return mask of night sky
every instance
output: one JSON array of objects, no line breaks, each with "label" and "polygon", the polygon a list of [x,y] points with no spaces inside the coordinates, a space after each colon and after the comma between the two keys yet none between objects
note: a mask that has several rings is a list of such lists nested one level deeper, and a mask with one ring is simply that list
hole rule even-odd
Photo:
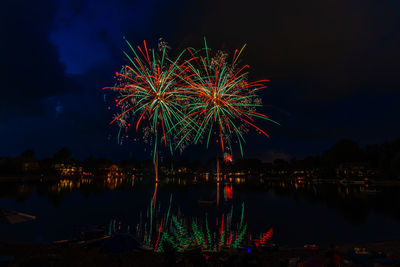
[{"label": "night sky", "polygon": [[[264,106],[262,111],[281,123],[280,128],[270,124],[261,124],[271,135],[270,140],[250,133],[244,156],[270,160],[277,157],[303,156],[320,153],[342,138],[350,138],[362,145],[400,139],[400,2],[396,0],[343,0],[230,1],[172,1],[150,0],[139,1],[119,0],[108,1],[100,0],[41,0],[37,1],[6,1],[1,8],[1,37],[0,156],[16,156],[26,149],[34,149],[38,158],[50,156],[63,146],[69,147],[76,158],[82,159],[90,155],[121,159],[131,156],[142,159],[150,156],[142,144],[135,142],[118,145],[116,138],[117,127],[107,125],[113,115],[107,108],[101,87],[114,85],[114,73],[123,63],[124,36],[135,44],[146,39],[152,46],[156,46],[159,37],[163,37],[176,52],[188,46],[200,48],[205,35],[210,47],[231,52],[247,43],[242,61],[251,66],[251,79],[270,78],[269,87],[261,93]],[[197,158],[208,153],[204,147],[193,147],[183,154],[190,157],[196,151]]]}]

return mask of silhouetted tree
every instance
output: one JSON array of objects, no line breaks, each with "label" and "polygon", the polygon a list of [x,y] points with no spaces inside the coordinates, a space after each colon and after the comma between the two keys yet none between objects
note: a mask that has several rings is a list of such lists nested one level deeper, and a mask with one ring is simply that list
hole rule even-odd
[{"label": "silhouetted tree", "polygon": [[400,151],[398,151],[396,155],[394,157],[391,163],[392,171],[394,177],[398,179],[400,179]]},{"label": "silhouetted tree", "polygon": [[21,153],[20,158],[23,160],[34,160],[34,154],[35,154],[34,150],[30,149],[29,150],[25,150],[25,151]]},{"label": "silhouetted tree", "polygon": [[335,170],[340,163],[345,163],[358,162],[362,160],[363,156],[363,152],[360,148],[357,143],[351,140],[347,139],[343,139],[337,143],[330,149],[323,152],[321,158],[321,175],[331,177],[335,176]]},{"label": "silhouetted tree", "polygon": [[237,159],[234,164],[233,169],[237,171],[250,171],[254,173],[258,172],[260,171],[262,167],[262,163],[261,160],[252,158],[247,159],[241,158],[242,159]]},{"label": "silhouetted tree", "polygon": [[119,164],[119,166],[123,168],[126,171],[134,169],[138,167],[138,163],[135,159],[134,157],[129,158],[131,159],[121,161]]},{"label": "silhouetted tree", "polygon": [[1,167],[1,174],[6,175],[14,175],[19,174],[22,172],[21,165],[21,159],[19,158],[5,158]]},{"label": "silhouetted tree", "polygon": [[59,162],[67,162],[71,160],[71,154],[70,150],[66,147],[62,147],[58,152],[56,152],[53,156],[54,161]]}]

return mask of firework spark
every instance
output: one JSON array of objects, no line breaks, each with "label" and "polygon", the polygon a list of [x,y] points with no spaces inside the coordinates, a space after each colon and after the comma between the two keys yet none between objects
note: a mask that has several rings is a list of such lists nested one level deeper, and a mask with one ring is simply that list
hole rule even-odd
[{"label": "firework spark", "polygon": [[131,55],[124,51],[124,53],[129,63],[123,66],[120,72],[116,72],[117,82],[115,86],[102,88],[116,91],[119,94],[115,100],[115,106],[120,108],[120,112],[116,114],[110,124],[115,122],[123,129],[127,131],[129,127],[134,126],[137,132],[140,127],[143,131],[143,137],[146,142],[152,141],[153,145],[153,160],[155,163],[159,145],[169,146],[172,154],[173,148],[173,130],[179,128],[178,125],[185,121],[185,115],[183,109],[184,100],[187,96],[178,83],[183,79],[182,74],[187,68],[186,66],[189,61],[183,61],[182,56],[185,51],[179,54],[175,60],[171,60],[167,54],[168,46],[166,42],[160,40],[158,47],[158,51],[147,48],[147,44],[144,40],[142,45],[135,48],[127,41],[126,42],[130,49]]},{"label": "firework spark", "polygon": [[270,137],[265,131],[255,124],[255,118],[260,118],[278,124],[263,114],[256,112],[257,108],[262,106],[261,101],[256,92],[266,87],[265,83],[269,80],[260,80],[253,82],[248,81],[248,72],[244,72],[250,67],[248,65],[240,66],[237,63],[240,56],[245,46],[240,50],[235,50],[231,63],[229,62],[227,53],[220,51],[216,52],[211,58],[211,51],[207,46],[205,39],[205,48],[199,51],[188,49],[194,60],[188,63],[190,70],[184,77],[185,84],[184,88],[187,94],[192,101],[186,107],[186,118],[190,118],[187,122],[196,122],[196,127],[191,127],[196,130],[193,142],[197,143],[202,137],[206,136],[207,146],[214,131],[220,144],[223,153],[227,147],[232,153],[232,139],[235,138],[239,144],[241,153],[243,156],[243,143],[245,143],[244,133],[248,132],[250,128],[254,129],[268,137]]},{"label": "firework spark", "polygon": [[240,220],[234,216],[234,205],[228,212],[224,212],[215,218],[216,225],[209,223],[215,221],[209,219],[207,213],[201,218],[186,216],[181,213],[171,215],[172,197],[171,195],[169,206],[166,213],[160,212],[153,213],[152,200],[146,213],[149,217],[137,224],[135,234],[142,243],[151,248],[156,252],[162,252],[166,243],[169,243],[176,251],[183,252],[195,248],[199,248],[204,252],[216,252],[226,248],[237,248],[243,245],[254,243],[258,246],[266,245],[268,240],[272,237],[273,233],[272,227],[268,232],[259,234],[259,238],[253,238],[251,233],[248,230],[247,223],[244,222],[244,212],[245,206],[242,202]]},{"label": "firework spark", "polygon": [[[232,159],[232,145],[235,140],[239,145],[240,151],[243,157],[243,145],[246,141],[244,136],[251,128],[268,137],[270,136],[256,124],[255,119],[260,118],[278,124],[262,113],[257,112],[257,108],[262,107],[261,100],[257,94],[259,90],[266,88],[265,84],[269,80],[248,81],[248,65],[240,66],[238,60],[245,47],[235,51],[231,60],[226,52],[220,51],[212,53],[204,39],[205,47],[199,51],[189,48],[181,52],[175,59],[171,59],[167,54],[169,47],[167,43],[160,38],[157,50],[148,48],[145,40],[142,45],[135,48],[127,41],[131,54],[124,52],[129,64],[123,66],[120,72],[116,72],[117,82],[115,86],[103,88],[116,91],[118,95],[115,101],[115,106],[120,108],[120,112],[115,115],[111,123],[115,122],[120,126],[120,135],[123,129],[127,132],[131,125],[135,127],[137,132],[141,127],[144,141],[153,143],[153,162],[157,165],[159,145],[169,146],[171,153],[178,148],[182,149],[190,144],[200,142],[205,138],[208,148],[211,136],[215,136],[221,147],[222,152]],[[187,50],[188,60],[183,57]]]}]

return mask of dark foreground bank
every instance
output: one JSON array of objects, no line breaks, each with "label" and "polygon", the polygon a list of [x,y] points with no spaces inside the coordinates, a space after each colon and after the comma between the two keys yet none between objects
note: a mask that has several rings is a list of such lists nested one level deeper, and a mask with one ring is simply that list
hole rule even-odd
[{"label": "dark foreground bank", "polygon": [[227,250],[222,252],[209,254],[197,252],[179,253],[154,253],[150,251],[132,251],[127,253],[117,254],[103,253],[99,247],[85,247],[75,244],[12,244],[0,243],[0,266],[231,266],[336,266],[331,264],[340,263],[340,266],[400,266],[400,240],[345,245],[334,248],[330,247],[314,248],[255,248],[239,251],[231,251]]}]

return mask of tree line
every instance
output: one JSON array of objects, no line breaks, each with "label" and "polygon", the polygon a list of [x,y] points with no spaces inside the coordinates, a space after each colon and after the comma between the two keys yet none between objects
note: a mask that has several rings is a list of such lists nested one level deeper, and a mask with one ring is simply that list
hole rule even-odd
[{"label": "tree line", "polygon": [[[338,142],[328,149],[324,151],[319,155],[309,156],[302,159],[293,158],[289,160],[276,158],[273,162],[263,162],[259,159],[245,158],[239,158],[231,162],[223,158],[219,158],[220,169],[226,172],[238,172],[250,174],[266,173],[272,176],[285,176],[292,175],[298,171],[302,171],[313,176],[327,178],[336,177],[338,168],[344,164],[350,166],[357,164],[363,166],[364,169],[373,170],[376,174],[375,178],[390,179],[400,179],[400,138],[394,141],[360,147],[357,142],[347,139],[343,139]],[[17,157],[0,157],[0,175],[15,175],[24,173],[49,174],[54,174],[54,164],[58,163],[73,164],[81,166],[86,170],[95,173],[98,168],[115,164],[125,170],[133,170],[145,172],[153,172],[152,160],[148,159],[140,161],[131,158],[117,162],[104,158],[89,157],[82,161],[73,159],[71,151],[66,146],[55,153],[52,157],[39,160],[35,159],[35,152],[32,150],[26,150]],[[159,166],[161,173],[170,173],[172,169],[183,173],[202,172],[216,172],[216,158],[211,158],[203,162],[182,157],[178,159],[170,157],[161,158]]]}]

